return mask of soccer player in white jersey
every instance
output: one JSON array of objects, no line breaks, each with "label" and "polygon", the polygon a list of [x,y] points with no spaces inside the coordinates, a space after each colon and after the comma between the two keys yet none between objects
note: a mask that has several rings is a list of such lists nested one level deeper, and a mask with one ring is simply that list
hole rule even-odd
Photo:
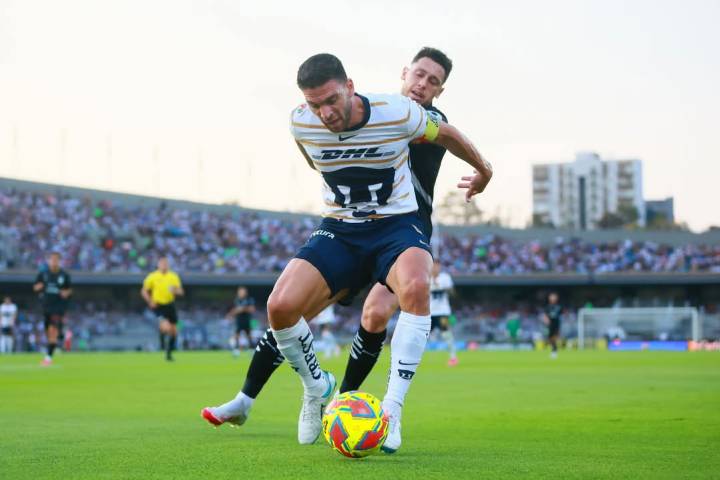
[{"label": "soccer player in white jersey", "polygon": [[0,306],[0,353],[13,353],[14,333],[14,328],[17,317],[17,306],[12,301],[11,297],[6,296]]},{"label": "soccer player in white jersey", "polygon": [[484,190],[492,174],[491,168],[474,147],[457,129],[431,116],[417,103],[401,95],[358,95],[339,60],[331,54],[318,54],[305,61],[298,70],[297,83],[307,102],[293,111],[291,131],[307,162],[322,174],[324,182],[324,200],[327,206],[322,223],[281,274],[267,302],[268,318],[280,351],[300,377],[305,391],[298,432],[300,443],[314,443],[321,430],[321,412],[335,388],[335,377],[321,368],[313,347],[313,336],[304,318],[310,318],[357,286],[366,284],[369,278],[380,280],[397,294],[401,311],[391,345],[391,370],[383,406],[391,419],[386,448],[393,450],[400,447],[400,418],[405,396],[421,359],[430,329],[429,284],[432,261],[428,241],[418,225],[417,206],[410,172],[407,163],[409,142],[428,141],[440,144],[471,165],[477,173],[467,181],[467,199]]},{"label": "soccer player in white jersey", "polygon": [[333,332],[333,327],[336,320],[334,305],[329,305],[313,320],[320,330],[320,338],[325,357],[328,358],[340,355],[340,347]]},{"label": "soccer player in white jersey", "polygon": [[[311,167],[321,172],[324,181],[325,219],[280,276],[268,301],[268,317],[279,351],[301,377],[305,390],[297,437],[301,444],[314,443],[321,430],[321,413],[334,388],[334,377],[321,369],[313,347],[313,337],[304,319],[314,317],[326,306],[368,282],[378,280],[397,294],[401,312],[392,342],[391,371],[383,405],[390,418],[390,433],[385,443],[386,451],[395,451],[400,445],[400,419],[403,402],[422,355],[430,328],[429,287],[431,264],[428,241],[421,228],[410,173],[407,167],[408,145],[410,141],[433,141],[443,146],[475,168],[476,173],[457,186],[467,189],[467,199],[483,191],[492,176],[491,167],[459,131],[431,115],[411,100],[400,95],[357,96],[339,60],[328,53],[310,57],[298,70],[298,84],[307,101],[292,113],[292,131],[303,154]],[[203,409],[203,418],[216,425],[226,422],[241,424],[247,417],[247,406],[231,412],[224,406]]]},{"label": "soccer player in white jersey", "polygon": [[450,317],[452,313],[449,297],[453,289],[454,285],[451,277],[448,273],[441,270],[441,264],[439,260],[435,259],[433,265],[431,282],[430,286],[431,296],[430,304],[431,324],[431,331],[440,330],[441,337],[447,344],[450,357],[448,363],[449,366],[454,366],[458,364],[454,339],[450,324]]}]

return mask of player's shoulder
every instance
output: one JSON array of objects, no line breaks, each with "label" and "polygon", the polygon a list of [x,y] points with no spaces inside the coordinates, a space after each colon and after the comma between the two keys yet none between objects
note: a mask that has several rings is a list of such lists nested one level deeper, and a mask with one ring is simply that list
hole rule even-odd
[{"label": "player's shoulder", "polygon": [[383,94],[372,93],[364,95],[368,102],[372,113],[371,120],[375,117],[405,116],[408,112],[415,102],[407,97],[400,94]]},{"label": "player's shoulder", "polygon": [[293,109],[290,116],[292,123],[303,123],[315,125],[321,124],[320,119],[314,114],[306,103],[302,103]]},{"label": "player's shoulder", "polygon": [[433,105],[429,105],[424,107],[430,116],[434,116],[433,117],[441,120],[446,123],[448,122],[447,116],[438,108]]},{"label": "player's shoulder", "polygon": [[391,135],[395,135],[399,132],[406,134],[411,131],[417,132],[423,121],[426,116],[425,111],[422,107],[411,99],[400,94],[369,94],[364,96],[369,104],[371,113],[364,128],[376,133]]},{"label": "player's shoulder", "polygon": [[145,279],[146,283],[148,281],[154,280],[159,274],[159,271],[157,270],[155,270],[150,272],[146,275]]}]

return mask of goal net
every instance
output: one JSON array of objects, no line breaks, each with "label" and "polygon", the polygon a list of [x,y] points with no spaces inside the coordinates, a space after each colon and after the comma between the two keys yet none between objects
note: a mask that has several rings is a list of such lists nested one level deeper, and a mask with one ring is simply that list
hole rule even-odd
[{"label": "goal net", "polygon": [[617,340],[626,341],[698,341],[702,336],[698,312],[695,307],[668,307],[666,308],[582,308],[578,313],[578,347],[583,348],[593,346],[597,340],[605,339],[609,341]]}]

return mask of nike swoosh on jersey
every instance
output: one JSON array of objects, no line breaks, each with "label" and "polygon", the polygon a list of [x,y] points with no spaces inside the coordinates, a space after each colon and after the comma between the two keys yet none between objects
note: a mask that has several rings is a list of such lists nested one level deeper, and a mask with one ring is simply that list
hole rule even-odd
[{"label": "nike swoosh on jersey", "polygon": [[410,366],[415,365],[419,365],[419,363],[408,363],[404,362],[401,360],[398,361],[400,365]]},{"label": "nike swoosh on jersey", "polygon": [[342,136],[344,135],[339,135],[338,137],[341,142],[349,139],[354,137],[358,135],[359,134],[352,134],[354,135]]}]

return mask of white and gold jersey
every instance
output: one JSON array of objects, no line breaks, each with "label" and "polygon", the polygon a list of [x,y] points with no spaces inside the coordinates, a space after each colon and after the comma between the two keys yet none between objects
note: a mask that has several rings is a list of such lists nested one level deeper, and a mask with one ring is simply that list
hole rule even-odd
[{"label": "white and gold jersey", "polygon": [[429,116],[424,108],[408,98],[398,94],[360,96],[365,106],[365,117],[362,122],[351,130],[338,133],[329,131],[307,105],[303,104],[294,110],[291,116],[291,133],[304,150],[307,158],[324,179],[323,196],[326,207],[323,216],[350,222],[362,222],[417,211],[417,204],[408,159],[410,142],[419,139],[433,141],[439,132],[439,123],[436,117]]},{"label": "white and gold jersey", "polygon": [[2,303],[0,306],[0,327],[13,327],[17,313],[17,308],[15,304]]},{"label": "white and gold jersey", "polygon": [[430,292],[431,290],[430,310],[431,316],[449,316],[452,312],[449,299],[449,294],[454,285],[451,276],[445,272],[440,272],[437,276],[433,276],[431,279]]}]

